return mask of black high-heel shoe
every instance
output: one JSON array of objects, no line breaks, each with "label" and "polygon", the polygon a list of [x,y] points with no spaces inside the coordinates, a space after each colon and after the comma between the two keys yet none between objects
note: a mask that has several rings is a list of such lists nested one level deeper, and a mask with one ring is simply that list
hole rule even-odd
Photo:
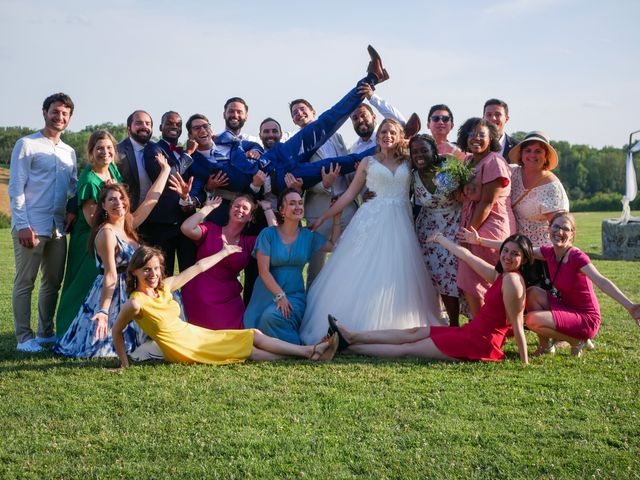
[{"label": "black high-heel shoe", "polygon": [[337,319],[330,314],[328,316],[329,330],[328,328],[329,335],[334,335],[332,334],[337,333],[338,337],[338,347],[337,351],[340,352],[348,348],[350,344],[344,337],[340,331],[337,326]]}]

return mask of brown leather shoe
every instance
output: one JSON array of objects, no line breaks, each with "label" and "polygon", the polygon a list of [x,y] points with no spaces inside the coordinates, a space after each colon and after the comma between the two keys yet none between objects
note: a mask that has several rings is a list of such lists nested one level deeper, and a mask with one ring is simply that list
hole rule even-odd
[{"label": "brown leather shoe", "polygon": [[421,128],[421,122],[419,117],[416,113],[412,113],[405,125],[404,129],[405,131],[405,138],[409,139],[419,132]]},{"label": "brown leather shoe", "polygon": [[386,70],[383,68],[381,58],[377,51],[370,45],[367,47],[371,60],[368,65],[367,69],[367,73],[376,76],[376,84],[382,83],[390,78]]}]

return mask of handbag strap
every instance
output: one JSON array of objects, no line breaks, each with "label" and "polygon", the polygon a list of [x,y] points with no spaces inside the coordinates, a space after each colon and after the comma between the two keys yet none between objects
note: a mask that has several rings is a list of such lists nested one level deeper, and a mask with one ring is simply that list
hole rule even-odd
[{"label": "handbag strap", "polygon": [[526,190],[513,204],[512,202],[512,209],[522,201],[546,176],[546,173],[540,176],[534,183],[531,187]]}]

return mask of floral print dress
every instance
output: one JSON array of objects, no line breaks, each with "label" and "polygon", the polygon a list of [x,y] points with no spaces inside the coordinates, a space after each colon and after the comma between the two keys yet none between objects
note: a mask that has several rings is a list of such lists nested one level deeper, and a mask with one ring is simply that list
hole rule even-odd
[{"label": "floral print dress", "polygon": [[417,204],[421,205],[421,209],[416,221],[416,229],[419,241],[422,248],[425,263],[430,273],[434,287],[442,295],[459,297],[458,287],[456,282],[458,265],[457,258],[446,249],[437,243],[426,241],[430,236],[439,232],[450,240],[455,242],[455,236],[460,227],[461,211],[461,203],[436,189],[435,193],[430,193],[424,185],[417,171],[414,171],[414,197]]}]

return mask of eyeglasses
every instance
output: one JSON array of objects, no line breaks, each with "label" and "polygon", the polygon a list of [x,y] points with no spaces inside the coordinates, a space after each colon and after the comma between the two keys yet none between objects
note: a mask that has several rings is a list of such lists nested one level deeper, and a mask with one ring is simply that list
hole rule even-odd
[{"label": "eyeglasses", "polygon": [[194,131],[198,131],[211,128],[211,124],[209,123],[205,124],[195,125],[192,125],[191,129]]},{"label": "eyeglasses", "polygon": [[572,228],[555,224],[553,224],[549,226],[551,229],[556,231],[560,230],[566,233],[570,233],[572,232]]},{"label": "eyeglasses", "polygon": [[447,115],[432,115],[430,118],[431,121],[435,123],[441,121],[446,124],[447,122],[448,124],[451,119],[451,117]]},{"label": "eyeglasses", "polygon": [[487,132],[483,131],[469,131],[467,134],[468,138],[484,138],[488,137],[489,134]]}]

